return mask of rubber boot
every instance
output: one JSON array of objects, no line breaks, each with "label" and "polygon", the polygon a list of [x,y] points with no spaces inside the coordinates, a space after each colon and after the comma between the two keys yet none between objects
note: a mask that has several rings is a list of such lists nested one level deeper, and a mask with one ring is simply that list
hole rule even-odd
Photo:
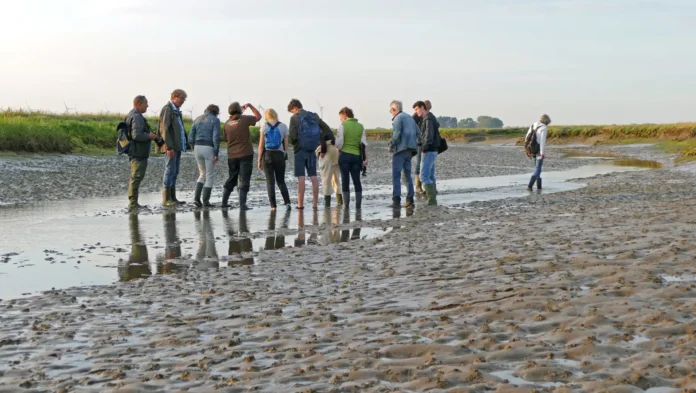
[{"label": "rubber boot", "polygon": [[328,196],[324,196],[325,206],[325,208],[330,208],[331,206],[331,197],[330,195]]},{"label": "rubber boot", "polygon": [[186,204],[187,203],[183,201],[179,201],[176,197],[176,191],[175,187],[171,187],[173,188],[170,188],[170,198],[175,204],[180,205]]},{"label": "rubber boot", "polygon": [[360,210],[361,209],[362,199],[362,192],[356,192],[355,194],[356,198],[355,203],[356,210]]},{"label": "rubber boot", "polygon": [[210,198],[212,190],[212,188],[210,188],[204,187],[202,191],[202,205],[205,207],[214,207],[216,206],[210,203]]},{"label": "rubber boot", "polygon": [[240,210],[243,211],[251,210],[251,208],[247,206],[247,200],[248,190],[243,189],[239,189],[239,198]]},{"label": "rubber boot", "polygon": [[430,206],[435,206],[437,205],[436,196],[436,189],[434,184],[426,184],[425,186],[424,184],[427,200],[427,204]]},{"label": "rubber boot", "polygon": [[392,199],[393,203],[389,206],[395,209],[400,209],[401,207],[401,201],[400,197],[393,197]]},{"label": "rubber boot", "polygon": [[406,200],[406,204],[404,206],[406,209],[410,209],[414,207],[415,205],[414,199],[412,198],[407,198]]},{"label": "rubber boot", "polygon": [[349,209],[350,201],[350,192],[348,191],[343,191],[343,195],[344,209],[347,210]]},{"label": "rubber boot", "polygon": [[204,184],[199,182],[196,185],[194,200],[194,204],[198,207],[202,207],[204,205],[201,201],[201,192],[202,194]]},{"label": "rubber boot", "polygon": [[222,202],[221,207],[224,208],[229,208],[231,207],[228,202],[229,200],[230,195],[232,191],[226,188],[223,188]]},{"label": "rubber boot", "polygon": [[420,178],[420,175],[415,175],[415,185],[416,193],[422,194],[424,192]]},{"label": "rubber boot", "polygon": [[162,200],[163,198],[162,204],[163,206],[168,207],[176,206],[175,202],[171,200],[171,189],[167,187],[166,187],[162,189]]},{"label": "rubber boot", "polygon": [[339,206],[343,204],[343,201],[342,194],[337,194],[336,196],[337,202],[337,206]]},{"label": "rubber boot", "polygon": [[529,182],[527,189],[527,191],[532,191],[533,186],[536,181],[536,176],[532,176]]},{"label": "rubber boot", "polygon": [[537,189],[540,190],[542,189],[542,180],[541,178],[537,178],[536,181]]}]

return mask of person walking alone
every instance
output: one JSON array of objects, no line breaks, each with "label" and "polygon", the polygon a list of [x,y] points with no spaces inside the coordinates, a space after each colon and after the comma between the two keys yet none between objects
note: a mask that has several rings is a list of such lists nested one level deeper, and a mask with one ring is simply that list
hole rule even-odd
[{"label": "person walking alone", "polygon": [[[344,208],[348,211],[350,203],[350,183],[351,177],[353,182],[355,194],[355,206],[357,210],[361,209],[362,195],[362,187],[360,177],[360,172],[362,167],[367,165],[368,161],[367,152],[367,141],[364,126],[354,118],[353,110],[347,107],[343,107],[339,112],[339,117],[341,124],[337,130],[336,147],[340,150],[339,159],[339,165],[341,173]],[[360,143],[365,144],[365,160],[361,161]]]},{"label": "person walking alone", "polygon": [[134,98],[133,104],[134,108],[128,113],[125,122],[131,137],[131,145],[128,152],[130,163],[130,177],[128,190],[129,210],[134,211],[143,207],[138,202],[140,185],[145,176],[149,156],[151,149],[151,142],[158,139],[157,135],[151,132],[151,129],[144,116],[149,106],[147,98],[143,95],[139,95]]},{"label": "person walking alone", "polygon": [[193,146],[194,155],[196,159],[199,172],[199,177],[196,184],[194,202],[197,207],[214,207],[210,202],[210,198],[215,178],[215,166],[218,162],[221,128],[221,124],[218,117],[220,108],[216,105],[209,105],[203,115],[199,116],[194,122],[190,132],[189,140]]},{"label": "person walking alone", "polygon": [[176,198],[176,182],[180,170],[181,156],[182,152],[186,152],[187,144],[187,138],[180,109],[187,98],[186,92],[180,89],[177,89],[172,92],[170,101],[164,106],[160,112],[159,121],[159,136],[164,139],[165,144],[160,148],[160,152],[166,153],[165,162],[165,169],[163,179],[163,206],[173,206],[186,203]]},{"label": "person walking alone", "polygon": [[437,205],[436,196],[437,192],[436,188],[435,165],[440,143],[439,125],[434,115],[428,111],[425,103],[419,100],[415,105],[419,116],[423,119],[421,124],[420,143],[422,151],[421,176],[421,180],[424,186],[427,198],[428,205],[433,206]]},{"label": "person walking alone", "polygon": [[418,144],[417,140],[419,131],[416,123],[412,117],[403,112],[403,105],[401,101],[393,100],[390,105],[390,112],[392,116],[393,129],[392,138],[390,142],[390,152],[393,153],[392,162],[393,202],[392,207],[396,209],[401,207],[401,173],[403,172],[405,176],[407,184],[407,201],[405,207],[410,209],[414,204],[414,186],[411,172],[412,166],[412,156],[418,154]]},{"label": "person walking alone", "polygon": [[285,181],[285,176],[289,135],[288,126],[278,121],[278,113],[273,109],[267,109],[264,114],[266,122],[261,126],[260,133],[260,139],[258,147],[258,168],[265,172],[268,196],[272,211],[277,209],[275,185],[277,183],[287,210],[291,209],[289,193]]},{"label": "person walking alone", "polygon": [[[250,132],[250,127],[256,124],[262,117],[259,111],[252,105],[248,103],[242,106],[237,102],[233,102],[228,109],[230,117],[226,123],[224,128],[227,140],[229,178],[224,186],[222,202],[222,208],[229,208],[229,197],[234,188],[239,184],[239,203],[241,211],[250,210],[247,204],[247,198],[250,187],[251,176],[253,168],[253,147]],[[251,109],[253,116],[243,115],[243,112],[247,109]]]},{"label": "person walking alone", "polygon": [[[547,127],[551,122],[549,115],[543,114],[539,121],[534,123],[529,129],[525,137],[525,141],[531,140],[532,144],[537,144],[532,150],[527,152],[529,157],[533,157],[536,161],[535,170],[531,178],[527,188],[528,191],[532,191],[535,182],[538,190],[542,190],[542,180],[541,176],[542,168],[545,156],[545,151],[547,132],[548,132]],[[537,159],[537,148],[539,157]]]}]

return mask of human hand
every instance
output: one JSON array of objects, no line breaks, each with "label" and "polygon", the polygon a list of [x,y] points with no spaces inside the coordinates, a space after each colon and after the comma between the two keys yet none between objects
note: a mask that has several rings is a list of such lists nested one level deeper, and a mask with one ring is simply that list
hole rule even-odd
[{"label": "human hand", "polygon": [[174,151],[172,150],[167,150],[167,155],[170,159],[173,158],[174,158]]},{"label": "human hand", "polygon": [[153,141],[157,140],[158,136],[156,134],[152,133],[151,133],[149,134],[148,135],[148,139],[152,141]]},{"label": "human hand", "polygon": [[542,154],[540,155],[540,159],[542,159],[543,160],[545,156],[546,155]]},{"label": "human hand", "polygon": [[363,167],[367,167],[368,165],[368,159],[365,159],[362,164]]},{"label": "human hand", "polygon": [[257,163],[258,169],[261,170],[263,169],[261,161],[259,160]]},{"label": "human hand", "polygon": [[214,156],[213,161],[214,164],[217,164],[219,162],[219,158],[218,156]]}]

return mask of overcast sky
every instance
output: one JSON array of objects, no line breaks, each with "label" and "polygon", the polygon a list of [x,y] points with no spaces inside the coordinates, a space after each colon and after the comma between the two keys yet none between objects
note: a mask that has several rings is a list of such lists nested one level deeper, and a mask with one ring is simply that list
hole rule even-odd
[{"label": "overcast sky", "polygon": [[199,115],[207,104],[214,103],[226,108],[231,100],[274,107],[285,121],[288,99],[298,97],[308,110],[319,111],[318,102],[324,107],[324,120],[337,127],[339,108],[349,105],[366,127],[390,127],[389,101],[402,99],[408,109],[417,99],[431,99],[434,113],[462,118],[486,115],[499,117],[508,125],[528,125],[545,112],[558,124],[660,123],[696,120],[696,24],[696,0],[402,0],[398,1],[366,0],[339,1],[329,0],[0,0],[2,19],[0,26],[0,107],[43,109],[64,112],[64,102],[82,112],[128,112],[135,94],[145,94],[155,111],[165,104],[172,90],[180,87],[190,94],[183,111]]}]

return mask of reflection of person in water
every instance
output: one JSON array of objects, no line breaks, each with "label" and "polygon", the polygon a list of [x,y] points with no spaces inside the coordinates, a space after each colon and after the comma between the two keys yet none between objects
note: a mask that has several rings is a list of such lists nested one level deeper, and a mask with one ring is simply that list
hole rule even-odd
[{"label": "reflection of person in water", "polygon": [[165,252],[161,259],[158,258],[157,270],[159,274],[177,273],[181,268],[176,264],[169,260],[180,258],[182,254],[179,238],[176,227],[176,213],[173,211],[167,211],[163,213],[165,237]]},{"label": "reflection of person in water", "polygon": [[139,219],[137,214],[130,214],[129,218],[129,222],[131,242],[131,252],[127,261],[119,264],[118,269],[119,281],[128,281],[144,277],[150,276],[152,273],[150,269],[148,258],[147,246],[143,243],[139,225]]},{"label": "reflection of person in water", "polygon": [[[342,231],[340,242],[346,242],[350,240],[355,240],[360,239],[361,228],[353,228],[352,235],[350,235],[350,230],[346,229]],[[350,224],[350,213],[346,210],[344,213],[344,224]],[[361,212],[357,211],[355,215],[355,221],[357,222],[362,221]]]},{"label": "reflection of person in water", "polygon": [[[281,249],[285,247],[285,236],[281,235],[276,235],[276,210],[271,210],[268,226],[268,233],[267,235],[264,250],[274,250]],[[286,210],[285,216],[289,218],[290,212],[289,210]]]},{"label": "reflection of person in water", "polygon": [[199,247],[195,259],[200,264],[197,266],[206,268],[210,267],[214,268],[218,268],[218,256],[215,245],[215,239],[210,218],[210,212],[206,210],[202,212],[198,210],[194,212],[196,228],[199,238]]},{"label": "reflection of person in water", "polygon": [[326,228],[325,234],[320,241],[320,245],[325,245],[340,242],[340,231],[336,229],[339,223],[339,209],[324,209],[324,221]]},{"label": "reflection of person in water", "polygon": [[253,245],[252,241],[248,236],[248,232],[249,232],[247,220],[246,211],[242,210],[240,211],[239,220],[239,230],[238,232],[229,216],[228,212],[223,210],[223,217],[229,237],[229,246],[228,255],[231,256],[239,255],[239,257],[243,259],[235,260],[229,260],[228,266],[239,265],[253,265],[254,261],[253,257],[243,257],[243,253],[251,253],[253,250]]},{"label": "reflection of person in water", "polygon": [[300,209],[297,210],[298,214],[298,230],[297,235],[294,242],[294,247],[301,247],[305,245],[305,241],[304,216],[304,210]]}]

